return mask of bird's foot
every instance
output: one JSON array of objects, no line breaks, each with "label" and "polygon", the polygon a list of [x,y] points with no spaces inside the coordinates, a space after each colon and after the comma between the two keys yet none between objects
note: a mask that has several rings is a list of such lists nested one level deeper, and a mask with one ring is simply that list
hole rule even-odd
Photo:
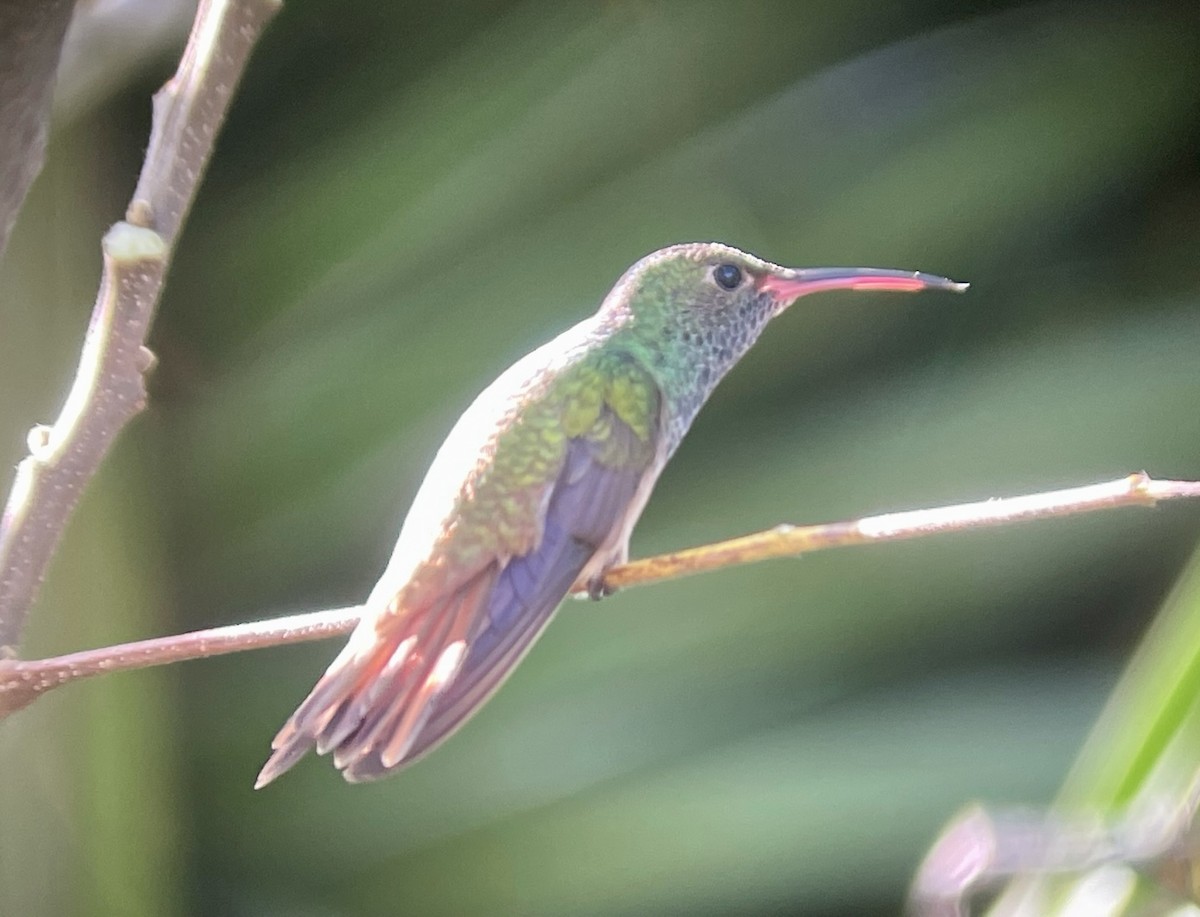
[{"label": "bird's foot", "polygon": [[593,601],[598,601],[612,595],[617,591],[616,587],[611,586],[607,584],[603,572],[588,579],[586,583],[586,591],[589,598]]}]

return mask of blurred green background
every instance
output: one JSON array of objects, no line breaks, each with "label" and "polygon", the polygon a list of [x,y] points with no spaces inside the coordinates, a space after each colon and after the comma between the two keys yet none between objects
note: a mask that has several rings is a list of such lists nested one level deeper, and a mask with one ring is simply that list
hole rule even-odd
[{"label": "blurred green background", "polygon": [[[28,628],[27,654],[40,655],[362,599],[381,569],[423,471],[458,411],[512,360],[589,313],[628,263],[669,242],[718,238],[787,264],[892,266],[946,273],[974,284],[966,297],[834,294],[807,299],[775,325],[714,396],[660,484],[633,541],[637,556],[764,528],[1086,483],[1144,468],[1159,476],[1200,477],[1200,14],[1193,4],[839,3],[385,3],[290,0],[255,56],[184,235],[155,328],[151,407],[126,434],[81,506]],[[273,734],[338,648],[331,642],[99,679],[61,690],[0,725],[0,915],[373,915],[892,914],[936,829],[968,799],[1044,804],[1054,793],[1130,654],[1186,562],[1200,529],[1198,508],[1170,505],[776,562],[628,592],[596,606],[570,603],[505,689],[447,746],[395,780],[353,788],[313,760],[263,793],[250,790]],[[54,417],[72,372],[99,274],[99,235],[124,210],[147,138],[150,93],[171,72],[182,36],[169,31],[147,48],[111,50],[110,77],[67,78],[48,163],[29,200],[0,275],[0,462],[18,461],[29,425]]]}]

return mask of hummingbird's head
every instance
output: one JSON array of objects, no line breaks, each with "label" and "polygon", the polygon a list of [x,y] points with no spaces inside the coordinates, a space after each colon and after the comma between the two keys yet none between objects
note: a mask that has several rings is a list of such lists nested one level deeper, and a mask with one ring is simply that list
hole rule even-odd
[{"label": "hummingbird's head", "polygon": [[620,310],[638,324],[669,341],[677,337],[687,344],[695,332],[734,360],[754,341],[764,324],[804,295],[834,289],[912,291],[927,289],[964,290],[967,285],[926,273],[870,268],[786,268],[721,243],[690,243],[666,247],[643,258],[627,270],[606,301],[605,308]]},{"label": "hummingbird's head", "polygon": [[787,268],[721,243],[688,243],[667,247],[644,257],[627,271],[614,289],[612,297],[620,300],[634,314],[667,311],[702,313],[719,323],[741,321],[759,309],[768,313],[767,318],[780,313],[801,296],[833,289],[878,290],[913,292],[925,289],[964,290],[968,285],[927,273],[871,268]]},{"label": "hummingbird's head", "polygon": [[912,291],[927,289],[963,290],[968,286],[931,274],[870,268],[785,268],[721,243],[692,243],[670,246],[648,255],[629,268],[606,299],[600,313],[619,319],[653,364],[660,368],[665,382],[689,393],[695,392],[701,401],[726,371],[747,351],[768,321],[806,294],[837,289]]}]

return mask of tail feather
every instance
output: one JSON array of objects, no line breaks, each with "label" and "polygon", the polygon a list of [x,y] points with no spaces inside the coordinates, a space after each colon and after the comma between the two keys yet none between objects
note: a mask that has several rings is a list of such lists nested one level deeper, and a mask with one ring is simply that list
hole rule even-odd
[{"label": "tail feather", "polygon": [[407,654],[403,681],[397,690],[380,691],[381,702],[373,705],[364,716],[358,729],[338,746],[333,759],[347,779],[354,782],[380,776],[403,762],[431,711],[433,704],[457,673],[465,653],[467,635],[492,578],[476,577],[438,617],[436,634],[427,642],[418,640],[417,649]]},{"label": "tail feather", "polygon": [[494,564],[480,571],[453,592],[417,610],[401,609],[392,620],[367,619],[272,742],[273,752],[257,778],[256,789],[264,786],[292,767],[314,746],[320,755],[333,750],[335,763],[350,782],[380,777],[404,762],[438,697],[452,681],[461,666],[470,629],[495,580]]},{"label": "tail feather", "polygon": [[429,716],[415,736],[415,743],[407,752],[410,760],[422,757],[447,738],[500,687],[551,620],[555,610],[593,552],[592,546],[575,538],[554,517],[547,518],[542,545],[537,552],[511,561],[498,575],[489,597],[487,613],[478,632],[472,636],[469,649],[458,677],[430,706]]},{"label": "tail feather", "polygon": [[396,681],[403,674],[404,664],[418,642],[418,635],[411,635],[399,643],[380,672],[358,691],[355,696],[342,699],[335,707],[330,708],[331,714],[326,722],[315,721],[314,726],[318,732],[316,746],[318,753],[323,755],[339,746],[359,730],[365,718],[380,699],[396,689]]},{"label": "tail feather", "polygon": [[400,714],[413,697],[414,691],[428,676],[432,662],[444,651],[446,637],[453,624],[461,602],[456,602],[439,617],[427,616],[420,636],[410,651],[401,655],[398,650],[386,668],[393,669],[391,677],[381,675],[364,691],[362,701],[356,707],[361,708],[353,718],[356,725],[334,751],[334,762],[339,769],[344,769],[371,752],[376,745],[387,740],[397,726]]}]

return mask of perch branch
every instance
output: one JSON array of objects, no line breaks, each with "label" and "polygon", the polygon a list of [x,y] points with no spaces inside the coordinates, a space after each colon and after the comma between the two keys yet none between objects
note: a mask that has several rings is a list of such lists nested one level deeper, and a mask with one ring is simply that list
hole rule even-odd
[{"label": "perch branch", "polygon": [[[608,572],[605,585],[615,589],[655,583],[697,573],[774,558],[789,557],[835,547],[893,541],[1126,506],[1148,506],[1170,499],[1200,498],[1200,482],[1153,480],[1143,472],[1105,483],[1022,496],[860,518],[856,520],[807,526],[783,525],[760,533],[627,563]],[[69,682],[107,672],[150,667],[185,660],[321,639],[348,633],[358,621],[362,607],[353,606],[134,642],[35,661],[0,660],[0,718],[20,708],[50,689]]]},{"label": "perch branch", "polygon": [[635,561],[608,572],[605,585],[615,589],[676,578],[727,567],[839,547],[909,539],[945,532],[997,526],[1025,521],[1089,512],[1122,506],[1152,506],[1162,500],[1200,497],[1200,482],[1151,479],[1144,471],[1109,482],[1027,495],[873,516],[849,521],[804,526],[780,525],[773,529],[712,544]]},{"label": "perch branch", "polygon": [[202,0],[177,73],[154,95],[151,139],[139,181],[126,214],[103,238],[103,275],[74,381],[56,423],[34,427],[28,436],[29,454],[20,464],[0,522],[0,659],[14,656],[27,617],[55,549],[84,488],[107,453],[118,433],[146,405],[144,376],[154,362],[145,345],[173,247],[211,153],[213,141],[256,40],[279,5],[279,0]]}]

